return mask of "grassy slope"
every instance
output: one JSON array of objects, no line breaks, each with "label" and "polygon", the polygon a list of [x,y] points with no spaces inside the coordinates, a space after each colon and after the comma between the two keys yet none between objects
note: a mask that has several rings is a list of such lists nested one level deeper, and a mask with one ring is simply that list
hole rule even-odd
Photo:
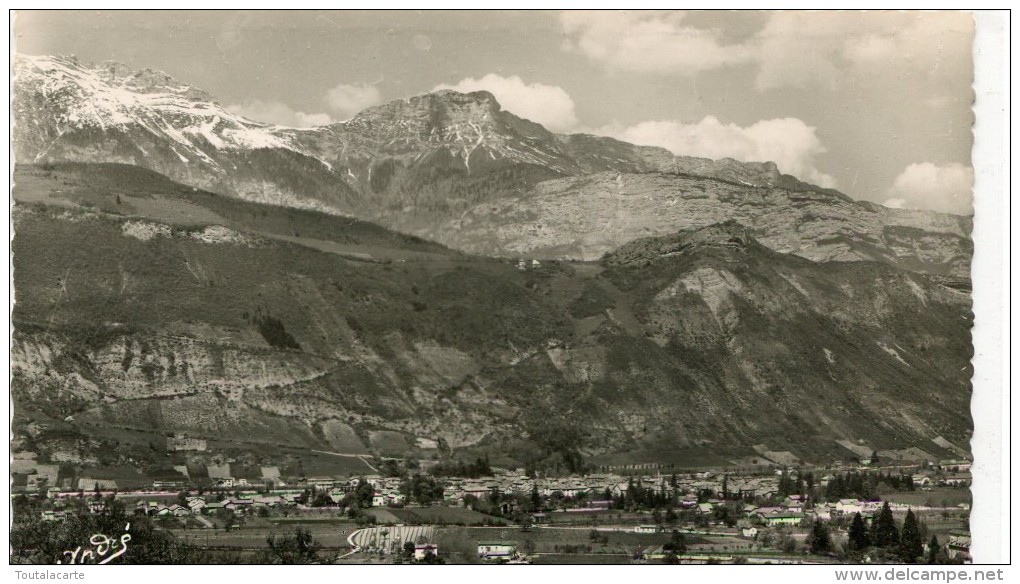
[{"label": "grassy slope", "polygon": [[459,255],[437,244],[391,231],[365,221],[317,212],[255,203],[192,188],[173,181],[162,175],[143,168],[120,164],[90,164],[60,163],[45,165],[17,165],[15,172],[14,199],[20,202],[32,202],[93,208],[106,212],[167,222],[183,226],[215,223],[264,235],[293,238],[296,243],[324,241],[361,248],[369,253],[374,249],[454,256]]}]

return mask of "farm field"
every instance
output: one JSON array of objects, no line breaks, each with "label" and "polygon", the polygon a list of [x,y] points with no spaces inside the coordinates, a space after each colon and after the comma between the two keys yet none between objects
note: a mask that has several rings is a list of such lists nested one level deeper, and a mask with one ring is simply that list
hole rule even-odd
[{"label": "farm field", "polygon": [[[322,452],[314,452],[309,450],[292,448],[279,448],[280,455],[292,457],[298,461],[306,476],[347,476],[351,477],[362,476],[377,472],[370,465],[360,458],[351,456],[339,456]],[[281,472],[285,471],[281,467]]]},{"label": "farm field", "polygon": [[[180,529],[169,530],[176,536],[195,545],[208,548],[235,548],[239,550],[263,549],[266,545],[266,537],[272,533],[284,533],[291,530],[290,526],[257,525],[246,526],[228,531],[217,529],[188,530]],[[309,523],[303,525],[322,546],[328,550],[339,550],[348,548],[347,536],[357,529],[357,526],[327,525],[317,525]]]},{"label": "farm field", "polygon": [[[152,479],[146,475],[141,473],[137,468],[125,465],[109,466],[101,468],[90,468],[82,472],[82,476],[87,476],[91,478],[115,480],[119,489],[132,489],[145,487],[152,482]],[[179,480],[187,480],[182,475]]]},{"label": "farm field", "polygon": [[969,489],[961,488],[934,487],[931,491],[914,490],[916,491],[880,493],[882,498],[891,502],[915,506],[954,507],[961,503],[970,504],[972,497]]},{"label": "farm field", "polygon": [[[265,547],[267,535],[288,533],[298,526],[307,529],[321,545],[326,558],[349,552],[348,536],[361,548],[361,552],[343,559],[342,563],[389,563],[397,559],[405,542],[437,544],[442,559],[451,564],[480,563],[476,553],[478,541],[500,541],[515,542],[520,552],[531,558],[535,564],[629,564],[636,553],[661,546],[670,541],[671,533],[636,533],[628,526],[617,531],[610,527],[601,527],[593,532],[592,527],[540,526],[524,530],[517,526],[475,526],[431,524],[408,524],[407,519],[421,509],[390,509],[383,512],[399,514],[405,522],[359,529],[357,524],[343,518],[330,516],[314,517],[307,516],[262,518],[250,517],[239,527],[224,532],[221,519],[213,518],[216,529],[170,528],[174,535],[197,546],[216,552],[250,554]],[[708,556],[717,557],[742,556],[751,561],[777,559],[775,551],[758,548],[753,541],[727,534],[708,535],[683,533],[687,553],[695,557]],[[423,510],[432,513],[433,520],[489,518],[483,514],[464,509],[436,507]],[[800,540],[804,534],[794,535]]]},{"label": "farm field", "polygon": [[547,513],[541,525],[560,526],[590,527],[609,526],[622,526],[630,529],[638,525],[654,523],[651,512],[631,512],[613,509],[614,510],[568,511],[553,511]]},{"label": "farm field", "polygon": [[407,452],[409,445],[405,435],[399,432],[384,430],[371,431],[369,435],[372,448],[378,451],[384,456],[399,456]]},{"label": "farm field", "polygon": [[534,565],[611,565],[630,564],[632,561],[632,556],[628,554],[537,554],[532,557]]},{"label": "farm field", "polygon": [[374,527],[361,530],[354,535],[353,540],[359,547],[369,550],[380,549],[387,549],[394,551],[401,550],[405,542],[420,543],[434,543],[436,527],[430,526],[392,526],[390,527]]},{"label": "farm field", "polygon": [[[362,552],[344,558],[341,563],[389,563],[397,559],[405,542],[436,544],[445,562],[453,564],[480,564],[475,550],[479,541],[500,541],[515,542],[520,552],[531,558],[534,564],[629,564],[636,553],[661,546],[670,541],[671,533],[637,533],[628,529],[621,531],[597,530],[597,540],[593,540],[591,528],[537,527],[525,531],[516,526],[479,527],[426,525],[388,525],[359,529],[355,523],[334,517],[283,517],[279,518],[250,518],[239,528],[223,531],[221,522],[216,518],[217,529],[175,528],[168,529],[176,536],[192,544],[212,551],[245,555],[264,549],[269,534],[290,532],[296,525],[307,529],[322,546],[324,557],[332,558],[350,551],[347,537],[351,536]],[[783,555],[771,550],[757,549],[752,541],[729,535],[706,535],[684,534],[688,555],[694,557],[723,557],[742,556],[755,563],[782,561]],[[796,556],[796,561],[808,561],[805,556]],[[651,559],[647,562],[654,565],[661,560]]]},{"label": "farm field", "polygon": [[[630,554],[648,547],[663,545],[671,539],[669,533],[647,534],[628,532],[616,532],[600,531],[599,535],[608,539],[606,544],[594,543],[590,537],[591,530],[584,528],[559,528],[543,527],[524,531],[516,527],[447,527],[438,529],[437,540],[441,546],[446,543],[445,549],[453,550],[459,547],[465,547],[471,550],[478,540],[517,541],[519,550],[527,554],[557,554],[562,552],[565,547],[571,547],[580,552],[598,554]],[[685,539],[689,546],[703,543],[703,539],[693,535],[685,535]]]},{"label": "farm field", "polygon": [[357,524],[346,518],[327,515],[319,516],[299,515],[288,517],[273,517],[265,520],[274,524],[285,528],[289,526],[328,525],[336,526],[342,529],[346,529],[348,533],[359,528]]},{"label": "farm field", "polygon": [[370,515],[376,517],[377,523],[439,524],[462,524],[466,525],[479,524],[486,521],[503,522],[503,520],[469,509],[456,507],[409,507],[407,508],[375,508],[365,511]]},{"label": "farm field", "polygon": [[322,423],[322,431],[326,440],[335,451],[348,454],[369,454],[369,451],[351,426],[339,420],[329,420]]}]

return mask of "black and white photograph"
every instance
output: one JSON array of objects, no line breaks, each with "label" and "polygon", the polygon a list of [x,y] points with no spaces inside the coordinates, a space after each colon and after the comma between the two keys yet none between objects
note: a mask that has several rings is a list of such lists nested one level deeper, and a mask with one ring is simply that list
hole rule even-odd
[{"label": "black and white photograph", "polygon": [[[976,86],[975,42],[981,18],[1008,31],[1008,16],[965,11],[371,10],[181,10],[14,10],[10,17],[10,562],[22,572],[117,564],[310,564],[346,566],[485,565],[677,565],[680,572],[698,565],[826,566],[837,578],[892,579],[905,564],[937,574],[1008,562],[1007,457],[1008,380],[980,347],[1000,347],[1008,305],[978,305],[1004,283],[975,274],[981,258],[996,257],[1006,182],[988,182],[975,149],[976,106],[990,99]],[[971,522],[981,505],[997,522]]]}]

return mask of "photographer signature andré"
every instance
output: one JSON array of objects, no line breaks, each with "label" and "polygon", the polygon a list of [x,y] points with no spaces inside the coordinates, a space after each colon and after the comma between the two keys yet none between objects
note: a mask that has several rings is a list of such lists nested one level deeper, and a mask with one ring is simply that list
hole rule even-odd
[{"label": "photographer signature andr\u00e9", "polygon": [[105,564],[127,552],[128,548],[128,542],[132,539],[129,532],[130,522],[124,528],[125,532],[117,540],[104,534],[96,534],[91,536],[89,540],[89,546],[79,546],[72,550],[62,552],[68,561],[64,562],[60,560],[56,563],[79,564],[93,563],[100,564]]}]

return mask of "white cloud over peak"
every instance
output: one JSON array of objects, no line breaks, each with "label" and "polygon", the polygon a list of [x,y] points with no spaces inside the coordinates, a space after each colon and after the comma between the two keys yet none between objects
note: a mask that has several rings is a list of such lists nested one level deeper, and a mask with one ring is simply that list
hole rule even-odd
[{"label": "white cloud over peak", "polygon": [[338,84],[327,91],[323,99],[335,116],[328,113],[308,113],[297,110],[282,102],[270,100],[266,101],[254,100],[248,103],[228,106],[228,111],[259,121],[282,126],[303,128],[326,125],[338,120],[348,119],[364,109],[382,103],[382,95],[376,87],[365,84]]},{"label": "white cloud over peak", "polygon": [[461,92],[490,91],[504,109],[518,116],[540,124],[552,131],[559,132],[570,130],[579,124],[575,112],[575,105],[569,94],[562,87],[535,83],[526,83],[518,76],[504,77],[490,73],[479,79],[466,78],[453,85],[443,84],[436,86],[433,91],[450,89]]},{"label": "white cloud over peak", "polygon": [[261,122],[283,126],[300,128],[321,126],[329,124],[333,121],[330,115],[325,113],[307,113],[295,110],[282,102],[254,100],[246,104],[227,105],[228,111]]},{"label": "white cloud over peak", "polygon": [[782,118],[760,121],[746,127],[723,123],[713,116],[708,116],[695,124],[675,121],[645,121],[628,127],[608,126],[594,132],[637,144],[664,147],[675,154],[716,159],[729,157],[740,161],[755,162],[774,161],[782,172],[823,187],[836,187],[836,182],[833,177],[816,169],[816,157],[826,151],[814,128],[796,118]]},{"label": "white cloud over peak", "polygon": [[965,215],[973,213],[973,189],[974,173],[971,167],[956,163],[941,166],[928,162],[910,164],[894,181],[893,185],[887,193],[888,198],[883,204],[888,207],[921,209]]},{"label": "white cloud over peak", "polygon": [[340,84],[327,91],[326,100],[332,110],[344,119],[348,119],[365,109],[379,104],[383,102],[382,96],[379,90],[374,86],[366,84]]},{"label": "white cloud over peak", "polygon": [[571,11],[561,13],[560,23],[568,37],[563,48],[581,53],[594,60],[604,62],[609,68],[643,72],[690,73],[748,62],[754,58],[749,47],[737,44],[724,45],[715,31],[684,25],[685,14],[681,12],[637,11]]}]

